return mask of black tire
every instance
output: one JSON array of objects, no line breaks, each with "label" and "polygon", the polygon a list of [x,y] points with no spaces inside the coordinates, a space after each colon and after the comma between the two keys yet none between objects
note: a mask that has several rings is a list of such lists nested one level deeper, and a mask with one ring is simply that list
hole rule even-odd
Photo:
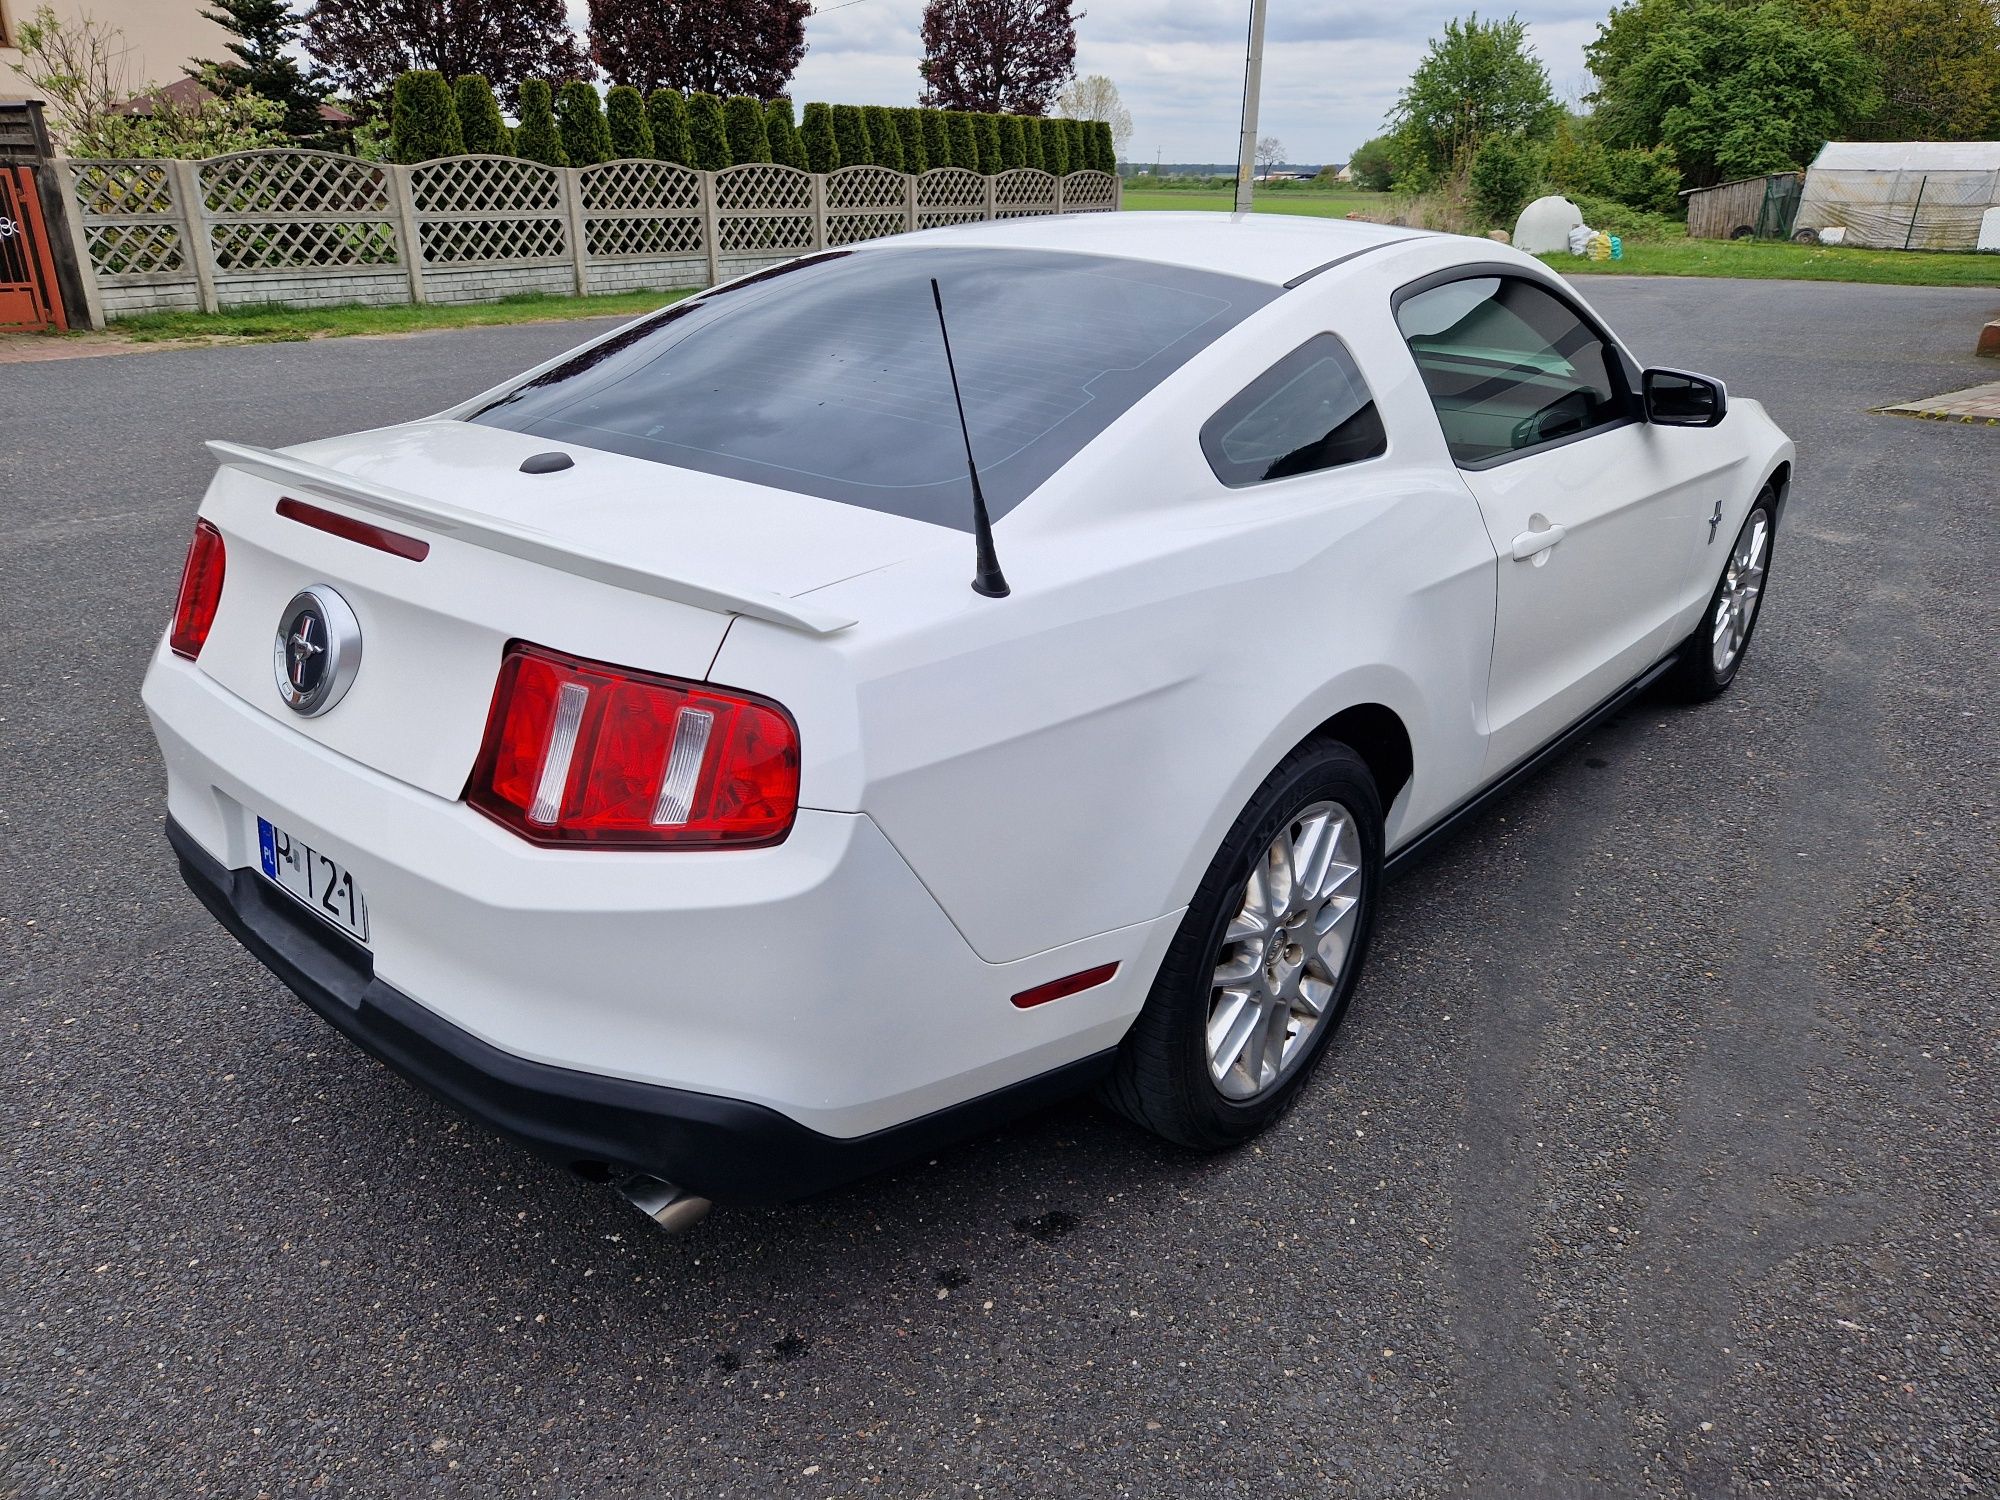
[{"label": "black tire", "polygon": [[[1215,854],[1168,950],[1142,1012],[1125,1038],[1102,1095],[1117,1112],[1169,1141],[1203,1151],[1235,1146],[1261,1132],[1285,1110],[1316,1065],[1348,1007],[1372,934],[1383,865],[1382,811],[1377,787],[1364,761],[1344,743],[1313,740],[1290,753],[1259,787]],[[1319,1018],[1271,1085],[1251,1099],[1227,1098],[1210,1071],[1207,1030],[1224,936],[1241,906],[1253,868],[1299,814],[1326,800],[1337,803],[1351,815],[1359,846],[1359,899],[1337,983]]]},{"label": "black tire", "polygon": [[[1670,691],[1688,702],[1700,702],[1716,698],[1727,690],[1739,672],[1759,620],[1768,582],[1770,561],[1775,545],[1775,494],[1768,486],[1759,496],[1726,553],[1714,592],[1699,624],[1677,650],[1674,667],[1664,682]],[[1715,662],[1713,648],[1719,615],[1730,595],[1732,562],[1760,519],[1765,528],[1760,583],[1742,636],[1727,664],[1719,667]]]}]

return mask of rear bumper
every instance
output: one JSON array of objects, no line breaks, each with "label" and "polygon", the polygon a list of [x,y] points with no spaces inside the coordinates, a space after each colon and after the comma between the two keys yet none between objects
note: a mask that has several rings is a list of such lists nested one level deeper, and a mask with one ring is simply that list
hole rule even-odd
[{"label": "rear bumper", "polygon": [[583,1169],[642,1170],[718,1202],[777,1203],[804,1197],[950,1143],[1088,1086],[1107,1070],[1115,1053],[1107,1051],[892,1128],[853,1137],[827,1136],[759,1104],[551,1066],[507,1053],[448,1023],[376,977],[369,952],[334,932],[248,869],[228,870],[171,819],[166,832],[188,886],[217,920],[324,1020],[394,1070],[497,1132],[552,1160]]}]

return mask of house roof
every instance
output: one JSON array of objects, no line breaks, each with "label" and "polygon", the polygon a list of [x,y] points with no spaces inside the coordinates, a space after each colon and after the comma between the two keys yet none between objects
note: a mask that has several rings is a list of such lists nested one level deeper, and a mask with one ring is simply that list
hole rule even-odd
[{"label": "house roof", "polygon": [[2000,141],[1970,142],[1828,142],[1811,165],[1813,171],[2000,171]]}]

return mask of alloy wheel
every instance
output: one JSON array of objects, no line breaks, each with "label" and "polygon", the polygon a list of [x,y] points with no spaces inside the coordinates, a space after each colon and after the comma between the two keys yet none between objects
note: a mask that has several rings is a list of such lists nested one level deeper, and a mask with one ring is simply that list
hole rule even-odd
[{"label": "alloy wheel", "polygon": [[1755,509],[1739,535],[1727,565],[1718,598],[1711,641],[1711,662],[1718,677],[1730,670],[1745,645],[1757,613],[1763,591],[1770,534],[1769,514],[1761,508]]},{"label": "alloy wheel", "polygon": [[1275,1087],[1306,1053],[1308,1042],[1333,1005],[1352,954],[1362,898],[1360,834],[1352,812],[1336,801],[1320,801],[1307,806],[1282,827],[1248,876],[1238,911],[1226,927],[1212,983],[1206,1042],[1210,1079],[1224,1096],[1237,1102],[1252,1099]]}]

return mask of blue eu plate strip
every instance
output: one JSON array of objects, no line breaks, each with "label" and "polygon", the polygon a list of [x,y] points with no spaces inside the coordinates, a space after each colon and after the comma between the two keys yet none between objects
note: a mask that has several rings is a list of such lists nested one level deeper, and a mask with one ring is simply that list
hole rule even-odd
[{"label": "blue eu plate strip", "polygon": [[264,873],[274,880],[278,878],[277,861],[272,827],[265,819],[259,818],[258,824],[261,864]]}]

